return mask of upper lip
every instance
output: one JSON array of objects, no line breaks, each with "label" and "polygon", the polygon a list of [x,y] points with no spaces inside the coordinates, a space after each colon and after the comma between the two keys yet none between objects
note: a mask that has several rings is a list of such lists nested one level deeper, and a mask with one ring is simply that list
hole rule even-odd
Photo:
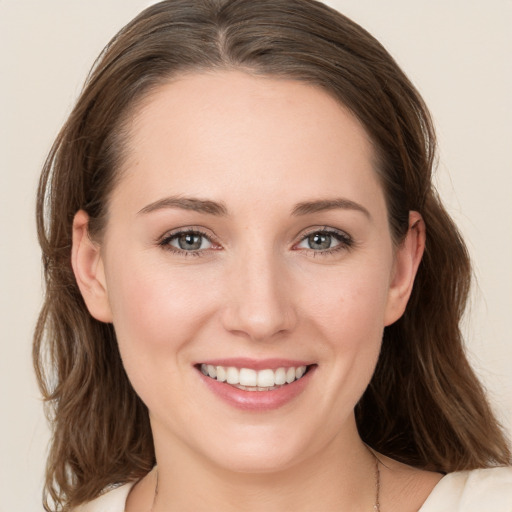
[{"label": "upper lip", "polygon": [[211,359],[203,360],[196,363],[196,365],[207,364],[205,365],[241,368],[247,368],[256,370],[271,369],[275,370],[279,368],[283,368],[306,366],[313,364],[311,361],[303,360],[296,360],[281,358],[257,359],[239,357],[241,358],[233,358]]}]

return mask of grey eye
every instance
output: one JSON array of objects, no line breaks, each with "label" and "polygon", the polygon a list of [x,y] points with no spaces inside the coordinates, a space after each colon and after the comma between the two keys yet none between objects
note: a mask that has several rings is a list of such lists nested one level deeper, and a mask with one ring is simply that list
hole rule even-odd
[{"label": "grey eye", "polygon": [[352,245],[352,241],[350,237],[344,233],[324,230],[326,231],[320,231],[312,232],[308,235],[304,237],[296,247],[302,249],[312,250],[318,252],[328,252],[332,249],[345,247],[348,248]]},{"label": "grey eye", "polygon": [[309,248],[315,250],[325,250],[331,248],[333,244],[333,236],[327,233],[318,232],[310,235],[306,238],[307,243]]},{"label": "grey eye", "polygon": [[195,251],[203,249],[207,249],[211,247],[211,244],[206,237],[199,233],[190,232],[186,232],[175,235],[169,242],[169,244],[181,250],[186,251]]}]

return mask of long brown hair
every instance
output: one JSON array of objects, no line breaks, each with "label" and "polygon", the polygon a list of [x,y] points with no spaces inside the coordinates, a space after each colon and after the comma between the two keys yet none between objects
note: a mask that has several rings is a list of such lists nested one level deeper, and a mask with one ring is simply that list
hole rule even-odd
[{"label": "long brown hair", "polygon": [[385,330],[381,355],[371,383],[355,409],[361,439],[380,452],[415,466],[443,472],[511,463],[509,448],[464,353],[459,324],[467,300],[471,271],[466,247],[432,186],[431,175],[435,160],[436,139],[430,116],[419,94],[385,49],[361,27],[323,4],[309,0],[167,0],[145,10],[114,37],[97,60],[74,109],[52,147],[41,176],[37,205],[37,218],[47,291],[34,336],[34,364],[54,432],[46,472],[45,509],[65,510],[95,497],[108,485],[140,478],[154,466],[155,457],[147,410],[130,385],[121,362],[113,326],[99,322],[89,314],[77,286],[70,263],[72,222],[75,213],[82,208],[89,214],[91,235],[100,237],[107,218],[109,196],[118,178],[117,170],[125,152],[126,126],[138,103],[156,87],[180,73],[192,70],[239,69],[255,74],[297,79],[324,89],[352,111],[371,137],[379,161],[378,172],[385,192],[393,239],[399,245],[407,230],[409,210],[421,212],[427,228],[426,250],[407,309],[402,318]]}]

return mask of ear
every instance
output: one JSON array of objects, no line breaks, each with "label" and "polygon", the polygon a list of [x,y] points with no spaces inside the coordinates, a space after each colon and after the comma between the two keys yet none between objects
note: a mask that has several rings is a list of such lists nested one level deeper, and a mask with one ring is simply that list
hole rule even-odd
[{"label": "ear", "polygon": [[96,319],[103,322],[112,322],[112,315],[109,301],[102,257],[99,245],[92,240],[89,235],[89,216],[85,211],[81,210],[76,213],[73,223],[72,250],[72,266],[76,281],[89,311],[92,316]]},{"label": "ear", "polygon": [[388,300],[385,318],[385,326],[390,325],[400,318],[404,312],[413,288],[414,280],[424,251],[426,235],[424,222],[421,216],[418,212],[412,211],[409,214],[409,226],[407,234],[404,240],[396,250],[395,257],[388,296]]}]

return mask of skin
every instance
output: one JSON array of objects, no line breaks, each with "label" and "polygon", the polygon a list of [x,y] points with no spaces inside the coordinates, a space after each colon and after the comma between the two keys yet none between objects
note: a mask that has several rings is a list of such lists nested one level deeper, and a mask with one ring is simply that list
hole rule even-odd
[{"label": "skin", "polygon": [[[384,195],[375,170],[372,145],[358,120],[322,90],[299,82],[256,77],[236,71],[184,75],[158,89],[139,106],[129,128],[130,140],[120,179],[110,199],[108,224],[101,240],[92,241],[87,235],[87,213],[76,213],[73,237],[73,270],[92,316],[102,321],[113,322],[127,375],[149,410],[157,457],[159,489],[155,504],[155,470],[132,489],[126,511],[213,510],[270,510],[372,510],[375,497],[374,458],[358,437],[353,409],[369,382],[378,357],[384,327],[396,321],[404,311],[425,244],[424,224],[419,214],[411,211],[409,232],[404,242],[396,248],[390,233]],[[206,387],[194,365],[202,361],[224,357],[283,358],[308,361],[317,365],[302,394],[275,411],[242,411],[222,401]],[[417,510],[441,476],[406,467],[382,457],[382,510]],[[227,211],[220,215],[157,203],[168,197],[215,201]],[[191,253],[177,252],[177,241],[168,237],[179,229],[204,232],[201,248]],[[299,203],[343,198],[344,206],[298,215],[293,213]],[[311,246],[306,236],[329,229],[343,234],[343,238],[331,237],[332,252]]]}]

